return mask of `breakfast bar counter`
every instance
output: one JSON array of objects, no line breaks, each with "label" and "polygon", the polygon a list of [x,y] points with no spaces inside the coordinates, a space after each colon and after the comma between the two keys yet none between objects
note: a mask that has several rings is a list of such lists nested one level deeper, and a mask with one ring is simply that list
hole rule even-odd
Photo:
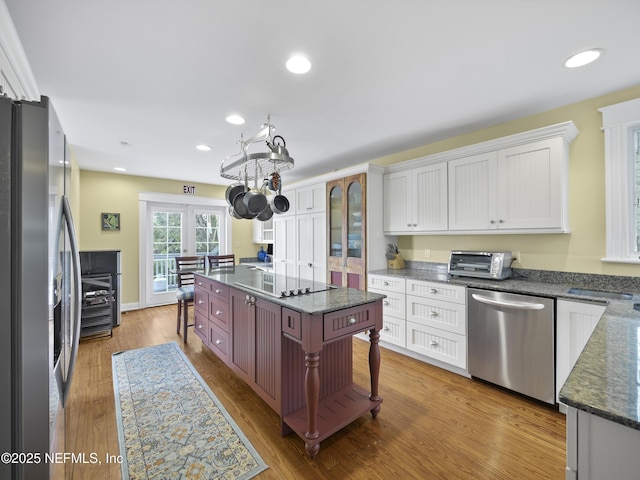
[{"label": "breakfast bar counter", "polygon": [[[382,327],[382,301],[384,295],[286,277],[240,265],[232,267],[219,267],[195,274],[194,331],[210,349],[280,415],[283,436],[294,431],[304,440],[307,453],[312,459],[317,455],[321,441],[369,411],[375,419],[380,409],[381,399],[378,393],[378,382],[380,365],[379,332]],[[370,390],[353,383],[353,335],[369,330],[370,346],[369,356]]]}]

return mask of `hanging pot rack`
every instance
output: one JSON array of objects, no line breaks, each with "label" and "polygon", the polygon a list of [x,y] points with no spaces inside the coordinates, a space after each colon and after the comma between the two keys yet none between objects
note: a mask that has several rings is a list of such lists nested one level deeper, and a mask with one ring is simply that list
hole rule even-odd
[{"label": "hanging pot rack", "polygon": [[[262,174],[279,173],[293,168],[294,160],[289,154],[283,137],[278,135],[272,136],[275,128],[270,122],[270,115],[267,115],[267,121],[257,134],[245,141],[241,134],[240,144],[241,148],[239,153],[228,156],[222,161],[220,172],[221,177],[238,181],[251,181],[255,182],[263,180]],[[263,141],[269,150],[264,152],[249,153],[250,147]]]}]

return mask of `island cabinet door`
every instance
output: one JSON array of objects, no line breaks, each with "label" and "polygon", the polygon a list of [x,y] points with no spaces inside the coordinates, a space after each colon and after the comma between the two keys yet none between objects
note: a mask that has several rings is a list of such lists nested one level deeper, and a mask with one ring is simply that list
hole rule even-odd
[{"label": "island cabinet door", "polygon": [[238,290],[231,289],[230,299],[231,315],[231,352],[229,352],[230,366],[271,408],[280,413],[280,396],[281,374],[280,376],[282,331],[281,322],[281,307],[268,301],[254,297]]}]

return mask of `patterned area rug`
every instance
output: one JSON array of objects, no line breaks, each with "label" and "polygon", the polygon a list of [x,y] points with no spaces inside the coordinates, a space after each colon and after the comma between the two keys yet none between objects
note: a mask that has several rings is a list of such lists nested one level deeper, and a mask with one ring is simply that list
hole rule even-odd
[{"label": "patterned area rug", "polygon": [[122,466],[123,479],[249,479],[268,468],[232,419],[177,345],[173,343],[115,353],[112,357],[114,385],[120,452],[124,459]]}]

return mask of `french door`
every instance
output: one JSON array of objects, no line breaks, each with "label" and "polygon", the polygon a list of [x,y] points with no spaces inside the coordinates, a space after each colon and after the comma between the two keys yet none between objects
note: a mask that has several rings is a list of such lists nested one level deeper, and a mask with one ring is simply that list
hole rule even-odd
[{"label": "french door", "polygon": [[144,260],[141,264],[141,283],[144,294],[144,306],[160,305],[175,302],[177,283],[175,272],[175,258],[179,256],[214,255],[227,253],[227,216],[226,208],[221,206],[182,204],[158,202],[146,202],[146,210],[144,216],[144,239],[141,243],[141,250],[144,250]]}]

